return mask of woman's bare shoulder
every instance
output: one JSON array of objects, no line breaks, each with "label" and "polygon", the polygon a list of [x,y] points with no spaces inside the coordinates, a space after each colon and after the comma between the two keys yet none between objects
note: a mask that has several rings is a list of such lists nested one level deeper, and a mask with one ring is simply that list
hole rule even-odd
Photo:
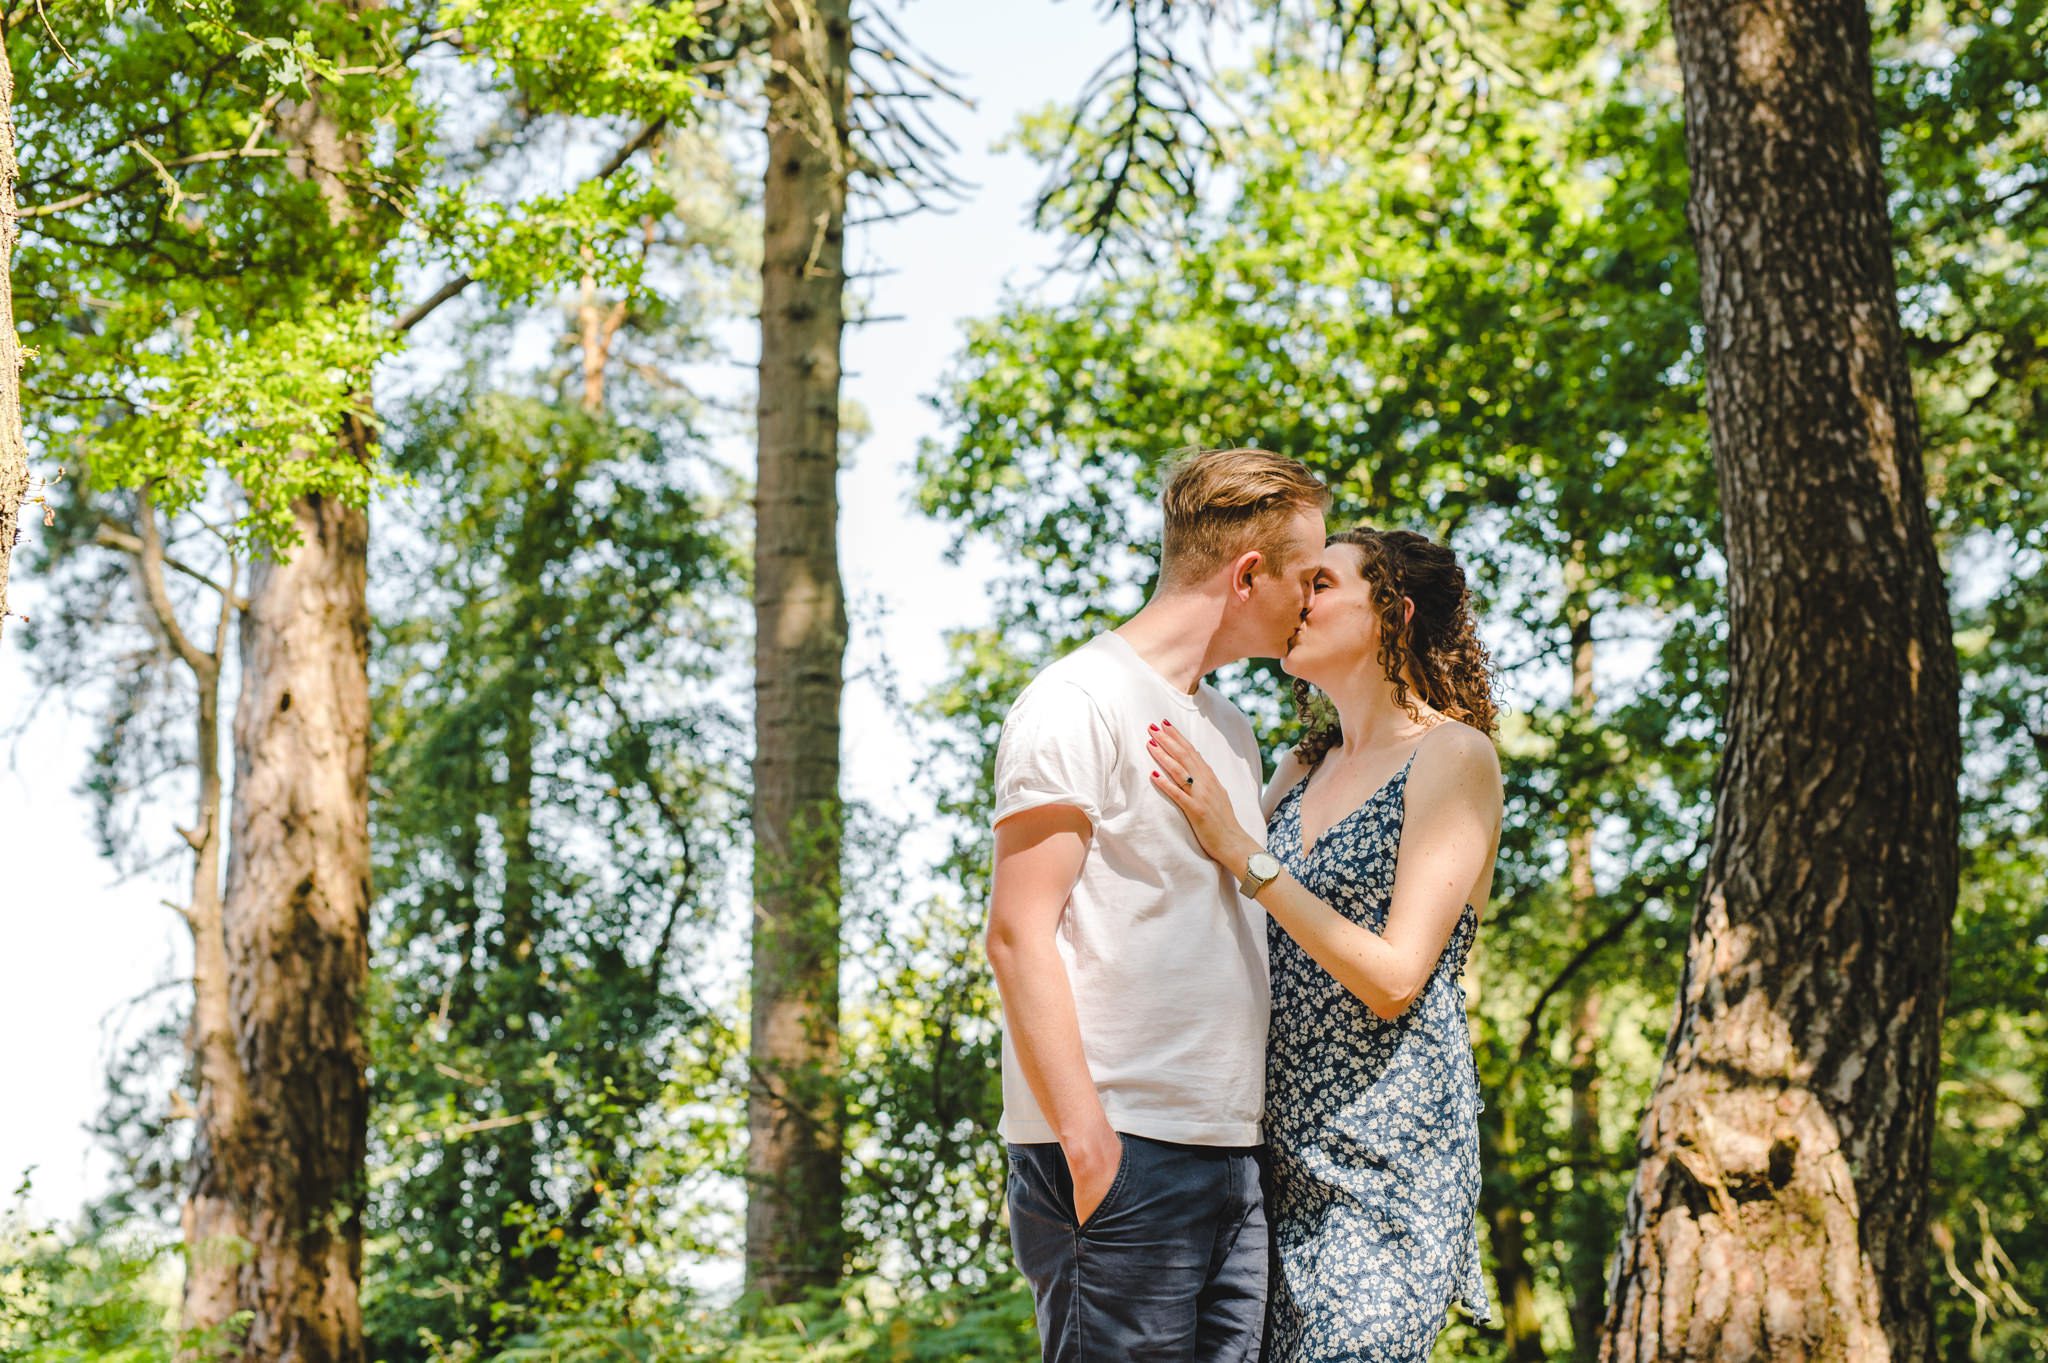
[{"label": "woman's bare shoulder", "polygon": [[1499,755],[1492,737],[1474,726],[1447,716],[1429,732],[1418,746],[1417,766],[1425,769],[1424,781],[1434,778],[1447,786],[1480,780],[1498,789],[1501,779]]}]

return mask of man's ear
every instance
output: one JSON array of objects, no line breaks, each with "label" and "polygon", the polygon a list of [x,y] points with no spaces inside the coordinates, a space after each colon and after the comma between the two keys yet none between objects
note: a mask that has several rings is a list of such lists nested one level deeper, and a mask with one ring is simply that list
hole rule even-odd
[{"label": "man's ear", "polygon": [[1263,554],[1255,549],[1242,554],[1234,563],[1232,582],[1234,590],[1240,599],[1247,599],[1251,593],[1253,580],[1258,574],[1263,563]]}]

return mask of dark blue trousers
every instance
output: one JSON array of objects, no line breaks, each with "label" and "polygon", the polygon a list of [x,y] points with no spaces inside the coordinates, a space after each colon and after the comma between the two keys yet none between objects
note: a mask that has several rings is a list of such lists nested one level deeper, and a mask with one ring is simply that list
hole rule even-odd
[{"label": "dark blue trousers", "polygon": [[1085,1226],[1076,1222],[1071,1174],[1057,1143],[1009,1145],[1008,1205],[1016,1260],[1032,1289],[1044,1361],[1056,1363],[1256,1363],[1260,1353],[1268,1274],[1268,1235],[1254,1150],[1186,1145],[1122,1134],[1123,1154],[1114,1183]]}]

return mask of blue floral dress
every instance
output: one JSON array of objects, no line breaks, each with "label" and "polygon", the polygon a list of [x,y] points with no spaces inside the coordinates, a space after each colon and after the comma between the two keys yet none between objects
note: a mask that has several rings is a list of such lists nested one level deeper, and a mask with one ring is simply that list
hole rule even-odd
[{"label": "blue floral dress", "polygon": [[[1419,1363],[1427,1359],[1452,1301],[1461,1302],[1482,1325],[1491,1319],[1477,1238],[1479,1092],[1460,977],[1476,931],[1477,913],[1468,903],[1422,994],[1396,1021],[1382,1021],[1269,919],[1272,1009],[1266,1083],[1267,1207],[1273,1250],[1265,1358],[1271,1363]],[[1346,917],[1376,932],[1384,929],[1394,879],[1411,755],[1400,771],[1360,806],[1331,827],[1308,853],[1302,852],[1301,781],[1281,800],[1269,824],[1269,850],[1301,884]]]}]

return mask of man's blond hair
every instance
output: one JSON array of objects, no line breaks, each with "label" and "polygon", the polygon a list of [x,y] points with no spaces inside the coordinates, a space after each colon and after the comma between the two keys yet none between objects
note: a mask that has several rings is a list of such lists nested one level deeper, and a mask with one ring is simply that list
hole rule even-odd
[{"label": "man's blond hair", "polygon": [[1285,526],[1304,510],[1326,511],[1331,502],[1328,488],[1300,461],[1252,447],[1197,451],[1172,463],[1161,500],[1165,518],[1160,575],[1163,582],[1191,583],[1254,548],[1265,554],[1264,571],[1274,575],[1288,570]]}]

